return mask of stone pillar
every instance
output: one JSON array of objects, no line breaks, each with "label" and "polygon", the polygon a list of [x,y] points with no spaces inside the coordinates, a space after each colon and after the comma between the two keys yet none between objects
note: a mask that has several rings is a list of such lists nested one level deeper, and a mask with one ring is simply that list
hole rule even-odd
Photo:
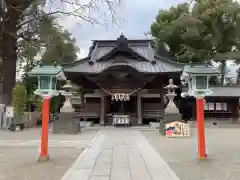
[{"label": "stone pillar", "polygon": [[138,92],[137,97],[137,112],[138,124],[142,124],[142,100],[140,92]]},{"label": "stone pillar", "polygon": [[102,95],[101,98],[101,105],[100,103],[101,107],[101,111],[100,114],[101,112],[100,117],[100,124],[103,125],[105,124],[105,99],[106,99],[104,95]]}]

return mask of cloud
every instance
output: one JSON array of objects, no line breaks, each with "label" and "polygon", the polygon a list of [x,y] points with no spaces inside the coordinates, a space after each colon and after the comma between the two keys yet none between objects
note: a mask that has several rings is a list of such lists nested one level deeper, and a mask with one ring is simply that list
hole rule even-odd
[{"label": "cloud", "polygon": [[[92,25],[79,19],[72,17],[68,17],[64,19],[60,19],[60,24],[70,31],[77,40],[77,42],[81,50],[80,55],[82,57],[86,56],[89,48],[91,44],[91,40],[102,39],[115,39],[119,36],[122,31],[129,39],[132,38],[136,39],[141,38],[145,38],[144,33],[148,32],[151,24],[154,20],[157,13],[160,9],[165,9],[170,7],[179,3],[186,2],[186,0],[170,0],[166,1],[152,0],[123,0],[121,5],[118,10],[117,14],[121,21],[122,22],[118,25],[112,23],[109,13],[108,14],[109,16],[107,20],[108,22],[107,26],[95,24],[96,25]],[[103,13],[109,10],[105,7],[101,7],[100,11],[96,12],[95,16],[97,17],[97,14],[105,14]]]}]

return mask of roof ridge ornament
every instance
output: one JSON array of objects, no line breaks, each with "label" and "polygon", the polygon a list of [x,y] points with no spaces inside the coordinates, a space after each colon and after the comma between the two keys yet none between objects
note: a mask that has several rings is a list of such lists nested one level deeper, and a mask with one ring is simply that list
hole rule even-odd
[{"label": "roof ridge ornament", "polygon": [[123,48],[124,47],[128,47],[128,40],[123,34],[122,32],[120,36],[119,37],[118,39],[117,37],[117,46]]}]

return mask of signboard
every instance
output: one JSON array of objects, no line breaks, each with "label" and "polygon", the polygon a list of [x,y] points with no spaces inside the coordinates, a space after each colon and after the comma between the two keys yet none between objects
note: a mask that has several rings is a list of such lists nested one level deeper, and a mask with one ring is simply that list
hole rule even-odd
[{"label": "signboard", "polygon": [[190,136],[190,129],[188,124],[176,121],[175,122],[169,123],[165,125],[166,135],[168,137],[186,137]]},{"label": "signboard", "polygon": [[121,101],[129,101],[130,99],[130,95],[126,93],[116,93],[112,95],[112,100]]},{"label": "signboard", "polygon": [[14,116],[14,110],[12,106],[7,106],[6,109],[6,117],[9,118],[13,118]]}]

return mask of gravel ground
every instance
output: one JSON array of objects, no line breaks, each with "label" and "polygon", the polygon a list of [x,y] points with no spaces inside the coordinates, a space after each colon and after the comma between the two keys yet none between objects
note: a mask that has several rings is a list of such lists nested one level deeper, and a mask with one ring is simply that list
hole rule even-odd
[{"label": "gravel ground", "polygon": [[162,136],[156,131],[142,131],[143,135],[148,139],[150,143],[176,173],[181,180],[240,180],[240,145],[239,141],[240,135],[240,128],[206,128],[206,137],[208,153],[208,159],[201,161],[197,160],[197,152],[196,129],[193,129],[191,137],[185,138],[167,138]]},{"label": "gravel ground", "polygon": [[[97,131],[84,131],[76,135],[64,135],[60,134],[54,135],[49,132],[49,146],[55,146],[53,147],[49,147],[50,161],[46,162],[37,162],[39,155],[39,148],[35,143],[31,143],[36,140],[40,140],[41,133],[41,129],[27,129],[21,132],[8,132],[0,131],[0,180],[61,180],[61,178],[64,174],[71,166],[87,145],[89,145],[96,134]],[[8,142],[15,142],[14,146]]]},{"label": "gravel ground", "polygon": [[7,148],[3,147],[5,148],[1,148],[0,159],[0,180],[60,180],[61,178],[80,154],[82,151],[82,149],[66,148],[53,148],[49,149],[50,156],[51,160],[47,162],[37,162],[38,156],[38,149],[36,148],[17,147],[11,148]]},{"label": "gravel ground", "polygon": [[[29,129],[24,129],[24,131],[15,132],[5,131],[0,131],[0,140],[40,140],[41,134],[41,128],[33,128]],[[53,133],[49,132],[49,140],[55,140],[68,141],[72,141],[91,140],[98,130],[88,130],[82,129],[80,133],[76,135],[62,134],[51,134]]]}]

